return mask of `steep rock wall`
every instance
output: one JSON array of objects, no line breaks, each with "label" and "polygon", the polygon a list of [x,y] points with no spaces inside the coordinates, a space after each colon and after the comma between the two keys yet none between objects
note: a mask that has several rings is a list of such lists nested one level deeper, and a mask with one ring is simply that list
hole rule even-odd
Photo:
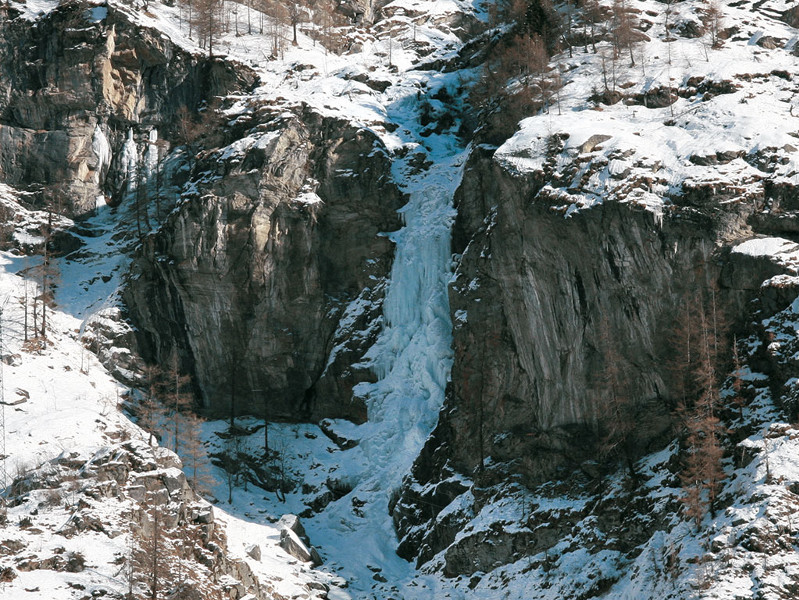
[{"label": "steep rock wall", "polygon": [[[767,274],[745,255],[729,253],[729,245],[754,235],[748,223],[753,209],[750,202],[717,203],[718,197],[686,195],[659,214],[630,203],[611,202],[564,217],[565,206],[545,194],[545,174],[513,175],[493,160],[491,150],[476,150],[456,199],[459,212],[452,240],[460,258],[450,293],[454,330],[455,363],[439,425],[420,456],[392,512],[401,537],[400,554],[423,563],[451,544],[463,524],[452,510],[438,513],[468,489],[459,474],[476,477],[481,487],[512,479],[531,486],[557,474],[594,465],[601,423],[615,417],[608,411],[606,372],[611,365],[617,370],[636,425],[631,443],[641,454],[670,438],[676,396],[670,360],[674,355],[674,331],[680,310],[697,295],[713,289],[719,312],[740,320],[764,278],[781,270],[773,264]],[[478,500],[467,514],[477,514],[481,508]]]},{"label": "steep rock wall", "polygon": [[[592,426],[602,417],[601,380],[607,357],[612,354],[630,384],[629,393],[640,400],[646,420],[639,432],[643,444],[669,427],[668,374],[663,366],[668,353],[668,332],[675,322],[677,307],[696,289],[703,289],[718,277],[718,265],[711,258],[716,245],[713,219],[699,213],[663,218],[645,210],[612,203],[565,218],[545,200],[531,201],[542,185],[534,178],[515,178],[488,160],[476,160],[460,192],[456,239],[462,256],[450,294],[455,326],[454,336],[455,360],[450,397],[455,409],[449,419],[457,437],[482,438],[483,455],[501,461],[518,461],[520,471],[534,476],[548,472],[563,459],[558,455],[576,449],[575,441],[590,442]],[[469,472],[479,463],[480,447],[453,443],[456,463]]]},{"label": "steep rock wall", "polygon": [[135,24],[128,15],[113,7],[92,5],[82,2],[65,2],[33,25],[9,8],[9,18],[0,20],[0,181],[37,192],[41,202],[49,202],[67,215],[78,216],[94,210],[98,196],[119,203],[125,198],[129,176],[121,150],[129,135],[143,148],[152,128],[160,130],[162,139],[175,135],[175,116],[180,106],[194,110],[202,100],[233,90],[250,88],[256,80],[251,72],[238,66],[193,56],[181,50],[161,33]]},{"label": "steep rock wall", "polygon": [[[197,194],[177,210],[158,234],[149,237],[135,262],[125,297],[145,355],[162,363],[176,348],[187,371],[191,372],[207,408],[216,413],[248,413],[288,419],[339,415],[361,421],[366,416],[362,402],[352,400],[352,387],[373,375],[357,365],[377,331],[383,281],[390,267],[393,245],[381,233],[399,228],[396,210],[404,201],[390,178],[390,161],[375,136],[344,121],[321,117],[309,109],[297,115],[269,115],[226,148],[207,152],[195,167]],[[346,310],[354,300],[363,310]]]}]

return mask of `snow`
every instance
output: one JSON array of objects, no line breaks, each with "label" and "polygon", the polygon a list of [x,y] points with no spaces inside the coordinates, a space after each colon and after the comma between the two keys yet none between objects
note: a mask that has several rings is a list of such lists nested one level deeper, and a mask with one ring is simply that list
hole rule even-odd
[{"label": "snow", "polygon": [[[109,456],[120,439],[131,438],[146,448],[147,434],[122,414],[120,401],[128,389],[117,382],[84,346],[82,334],[88,321],[118,314],[115,297],[119,280],[117,274],[105,281],[94,273],[118,273],[126,263],[126,240],[119,232],[129,226],[115,217],[107,207],[82,224],[92,230],[78,256],[56,259],[63,280],[56,293],[57,307],[49,312],[49,343],[37,350],[23,349],[21,305],[17,302],[26,284],[31,289],[36,283],[24,279],[24,271],[31,258],[0,251],[0,288],[3,292],[3,357],[13,357],[2,365],[7,458],[2,462],[10,479],[34,469],[59,475],[54,460],[68,459],[71,464],[84,464],[83,470],[99,458]],[[84,497],[80,479],[65,481],[57,491],[38,490],[26,495],[22,504],[9,509],[9,524],[4,529],[4,538],[22,541],[27,548],[21,556],[0,555],[0,567],[29,556],[38,559],[80,552],[86,559],[87,569],[74,573],[36,569],[29,571],[17,570],[17,579],[0,584],[2,598],[38,597],[50,600],[71,598],[73,589],[84,589],[83,595],[125,594],[127,585],[117,559],[127,553],[128,533],[124,515],[129,501],[91,502],[92,514],[102,522],[107,532],[87,531],[73,537],[59,534],[75,511],[75,503]],[[279,530],[273,526],[240,519],[215,508],[217,519],[229,531],[230,555],[247,561],[267,588],[290,598],[308,594],[307,583],[321,580],[332,585],[330,576],[310,571],[278,547]],[[245,540],[249,546],[255,538],[266,549],[260,562],[246,557]],[[16,214],[24,216],[23,224],[48,217],[15,205]],[[21,194],[2,184],[0,200],[11,206]],[[175,476],[178,470],[170,467],[146,473],[146,477],[162,474]],[[17,526],[21,519],[32,516],[32,528]],[[166,448],[154,448],[155,454],[172,455]]]},{"label": "snow", "polygon": [[[381,569],[390,586],[412,577],[412,567],[396,556],[393,526],[387,509],[390,494],[397,488],[436,422],[451,364],[451,328],[447,296],[452,261],[449,232],[454,214],[452,199],[465,153],[449,135],[419,136],[417,96],[423,84],[457,85],[457,76],[406,71],[419,61],[409,42],[410,27],[391,39],[366,38],[363,52],[353,56],[330,55],[303,34],[298,48],[286,46],[279,61],[264,61],[265,36],[227,36],[217,48],[256,69],[262,84],[251,97],[243,97],[227,111],[231,121],[252,110],[252,101],[273,100],[278,93],[286,107],[307,104],[323,114],[343,117],[375,132],[389,150],[410,149],[408,161],[398,161],[393,173],[411,199],[401,213],[406,227],[390,236],[397,246],[397,256],[386,296],[385,327],[368,358],[380,380],[357,391],[368,399],[370,421],[361,426],[337,422],[331,425],[361,443],[346,453],[331,445],[317,427],[270,425],[272,439],[278,448],[298,450],[297,461],[334,454],[316,480],[309,472],[307,481],[323,486],[331,479],[354,490],[305,523],[313,541],[327,557],[331,583],[335,572],[342,569],[351,586],[346,590],[332,586],[330,598],[356,598],[370,592],[375,584],[371,567]],[[85,239],[87,247],[60,266],[68,284],[59,290],[59,302],[70,331],[85,332],[87,324],[114,312],[119,278],[127,263],[126,255],[132,240],[113,241],[115,211],[98,202],[99,213],[87,223],[96,237]],[[263,561],[245,560],[284,596],[302,594],[307,577],[277,548],[278,533],[262,519],[263,511],[304,510],[301,494],[289,494],[284,507],[264,499],[263,494],[236,489],[229,514],[219,514],[219,520],[225,522],[231,549],[243,558],[254,539],[265,548]],[[153,129],[141,156],[132,128],[128,130],[119,160],[127,176],[128,192],[135,191],[141,162],[146,182],[153,172],[157,132]],[[178,24],[177,10],[154,2],[148,15],[120,6],[141,23],[159,28],[188,50],[199,50]],[[219,160],[234,160],[253,147],[268,151],[279,135],[274,132],[253,132],[220,151]],[[435,44],[433,58],[452,54],[460,42],[442,29],[443,20],[436,29],[422,24],[413,31],[417,40]],[[100,178],[111,160],[108,141],[100,128],[96,129],[92,145]],[[343,76],[359,72],[394,84],[384,94]],[[456,3],[421,3],[413,10],[434,10],[437,19],[463,7]],[[411,157],[425,155],[435,166],[412,176]],[[216,498],[226,498],[225,475],[216,468]],[[104,439],[65,440],[64,447],[102,445]],[[322,202],[311,188],[295,201],[316,206]],[[208,424],[205,435],[212,444],[225,424]],[[41,428],[39,418],[30,422],[39,431],[49,430],[62,415],[54,412],[48,428]],[[362,516],[353,515],[353,496],[364,502]],[[86,18],[100,22],[106,14],[96,6]],[[357,304],[345,311],[344,325],[361,311]],[[74,418],[87,420],[87,416],[72,404]],[[392,134],[383,125],[389,121],[400,125]],[[66,424],[70,431],[81,431],[77,425]],[[294,69],[310,63],[312,69]],[[397,27],[405,21],[397,15]]]},{"label": "snow", "polygon": [[733,252],[756,257],[769,256],[789,253],[793,253],[799,250],[799,245],[784,238],[777,238],[767,237],[765,238],[756,238],[742,243],[734,247]]},{"label": "snow", "polygon": [[[552,67],[563,79],[563,88],[549,110],[523,120],[517,133],[497,149],[496,161],[513,174],[541,171],[554,159],[556,172],[569,172],[564,191],[572,200],[562,199],[564,208],[583,209],[609,198],[641,204],[639,186],[648,191],[645,207],[651,209],[680,196],[685,187],[707,185],[736,192],[741,201],[762,194],[762,179],[795,181],[799,170],[799,152],[789,124],[797,118],[792,84],[782,79],[780,73],[796,71],[789,45],[767,51],[752,42],[765,32],[783,41],[796,38],[795,29],[773,18],[769,10],[757,4],[750,9],[747,2],[724,6],[726,24],[736,24],[743,32],[724,42],[720,49],[708,49],[705,38],[690,39],[672,35],[666,42],[664,4],[650,0],[635,3],[641,18],[653,23],[646,33],[651,40],[638,47],[635,68],[628,59],[618,60],[609,87],[630,97],[660,88],[675,93],[699,82],[731,82],[731,93],[698,93],[680,98],[670,107],[652,108],[620,102],[613,105],[594,104],[587,99],[603,87],[602,58],[610,52],[608,41],[598,44],[598,55],[575,46],[572,58],[565,52],[553,57]],[[669,6],[671,23],[702,16],[698,4],[691,2]],[[781,157],[773,170],[759,170],[752,159],[757,152],[769,152]],[[610,136],[595,151],[585,154],[580,147],[593,135]],[[548,156],[548,143],[557,136],[566,140],[555,157]],[[726,154],[735,158],[726,163],[703,165],[702,160]]]},{"label": "snow", "polygon": [[732,252],[753,257],[767,257],[774,262],[789,269],[795,273],[799,273],[799,244],[783,238],[773,237],[765,237],[761,238],[755,238],[744,242],[733,247]]}]

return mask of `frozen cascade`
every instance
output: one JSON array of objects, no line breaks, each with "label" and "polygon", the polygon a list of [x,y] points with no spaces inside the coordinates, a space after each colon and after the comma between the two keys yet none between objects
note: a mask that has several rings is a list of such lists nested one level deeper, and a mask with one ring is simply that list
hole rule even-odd
[{"label": "frozen cascade", "polygon": [[460,174],[457,154],[435,161],[435,166],[405,184],[411,198],[401,211],[405,226],[390,236],[397,246],[383,310],[385,326],[378,340],[366,356],[379,379],[376,384],[363,384],[355,390],[367,399],[369,433],[362,438],[361,445],[381,485],[396,486],[408,470],[437,421],[452,363],[452,326],[450,318],[447,286],[451,276],[451,226],[455,214],[451,200]]},{"label": "frozen cascade", "polygon": [[127,192],[131,193],[135,192],[137,185],[138,155],[138,150],[134,138],[132,129],[129,129],[126,140],[122,149],[122,169],[124,170],[127,183]]},{"label": "frozen cascade", "polygon": [[145,181],[150,182],[157,172],[159,157],[158,144],[158,132],[155,128],[149,131],[148,143],[144,157],[144,175]]},{"label": "frozen cascade", "polygon": [[97,160],[97,164],[95,168],[95,183],[100,184],[105,176],[112,159],[112,150],[107,138],[98,123],[95,128],[92,143],[92,148]]},{"label": "frozen cascade", "polygon": [[[451,226],[455,216],[452,199],[461,178],[466,151],[442,139],[440,145],[429,151],[432,166],[426,171],[416,172],[401,160],[394,164],[394,178],[409,195],[409,201],[401,210],[404,227],[390,236],[397,246],[383,307],[384,328],[365,358],[378,376],[377,382],[359,384],[353,392],[366,399],[369,420],[358,428],[360,443],[349,455],[348,465],[337,470],[335,477],[352,485],[352,501],[343,499],[333,503],[305,524],[310,534],[324,548],[337,550],[326,566],[334,571],[339,564],[347,573],[355,593],[350,598],[364,597],[374,583],[368,565],[379,565],[383,576],[393,582],[406,581],[414,567],[396,555],[397,540],[388,508],[391,495],[398,489],[437,422],[453,360],[451,323],[448,298],[448,284],[451,279]],[[363,503],[359,518],[353,519],[353,502]]]},{"label": "frozen cascade", "polygon": [[[98,123],[93,134],[92,145],[92,149],[95,155],[97,162],[94,173],[94,182],[102,187],[103,183],[112,159],[112,150],[109,142],[105,134]],[[105,195],[99,194],[95,200],[95,208],[99,208],[105,205]]]}]

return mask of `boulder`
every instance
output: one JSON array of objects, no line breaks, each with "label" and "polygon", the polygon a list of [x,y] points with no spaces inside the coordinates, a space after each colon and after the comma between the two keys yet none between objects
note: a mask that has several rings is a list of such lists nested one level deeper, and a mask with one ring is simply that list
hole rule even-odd
[{"label": "boulder", "polygon": [[600,134],[594,134],[587,139],[580,147],[580,153],[589,153],[593,151],[601,144],[606,141],[610,140],[612,136]]},{"label": "boulder", "polygon": [[308,543],[308,538],[300,519],[297,515],[291,514],[285,514],[278,520],[278,527],[281,529],[288,529],[294,532],[301,539]]},{"label": "boulder", "polygon": [[256,544],[252,544],[245,549],[247,555],[251,558],[257,561],[261,561],[261,549],[260,545]]},{"label": "boulder", "polygon": [[281,530],[280,539],[280,547],[284,549],[287,553],[303,562],[311,562],[313,566],[317,566],[322,563],[321,558],[315,549],[306,545],[295,532],[290,529],[285,528]]}]

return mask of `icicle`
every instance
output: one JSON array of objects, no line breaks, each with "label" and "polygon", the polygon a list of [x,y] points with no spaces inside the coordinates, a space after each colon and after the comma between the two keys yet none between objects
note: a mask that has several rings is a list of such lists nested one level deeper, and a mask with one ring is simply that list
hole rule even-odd
[{"label": "icicle", "polygon": [[92,143],[92,149],[97,160],[97,164],[95,168],[95,183],[99,185],[102,181],[106,174],[112,158],[112,151],[109,142],[99,124],[95,128]]},{"label": "icicle", "polygon": [[149,133],[148,144],[145,153],[144,159],[145,177],[148,182],[155,176],[158,166],[158,149],[157,145],[158,139],[158,133],[156,129],[152,129]]},{"label": "icicle", "polygon": [[137,188],[138,151],[134,138],[132,129],[129,128],[126,141],[123,146],[122,153],[122,169],[125,174],[127,185],[127,191],[130,195],[135,192]]}]

